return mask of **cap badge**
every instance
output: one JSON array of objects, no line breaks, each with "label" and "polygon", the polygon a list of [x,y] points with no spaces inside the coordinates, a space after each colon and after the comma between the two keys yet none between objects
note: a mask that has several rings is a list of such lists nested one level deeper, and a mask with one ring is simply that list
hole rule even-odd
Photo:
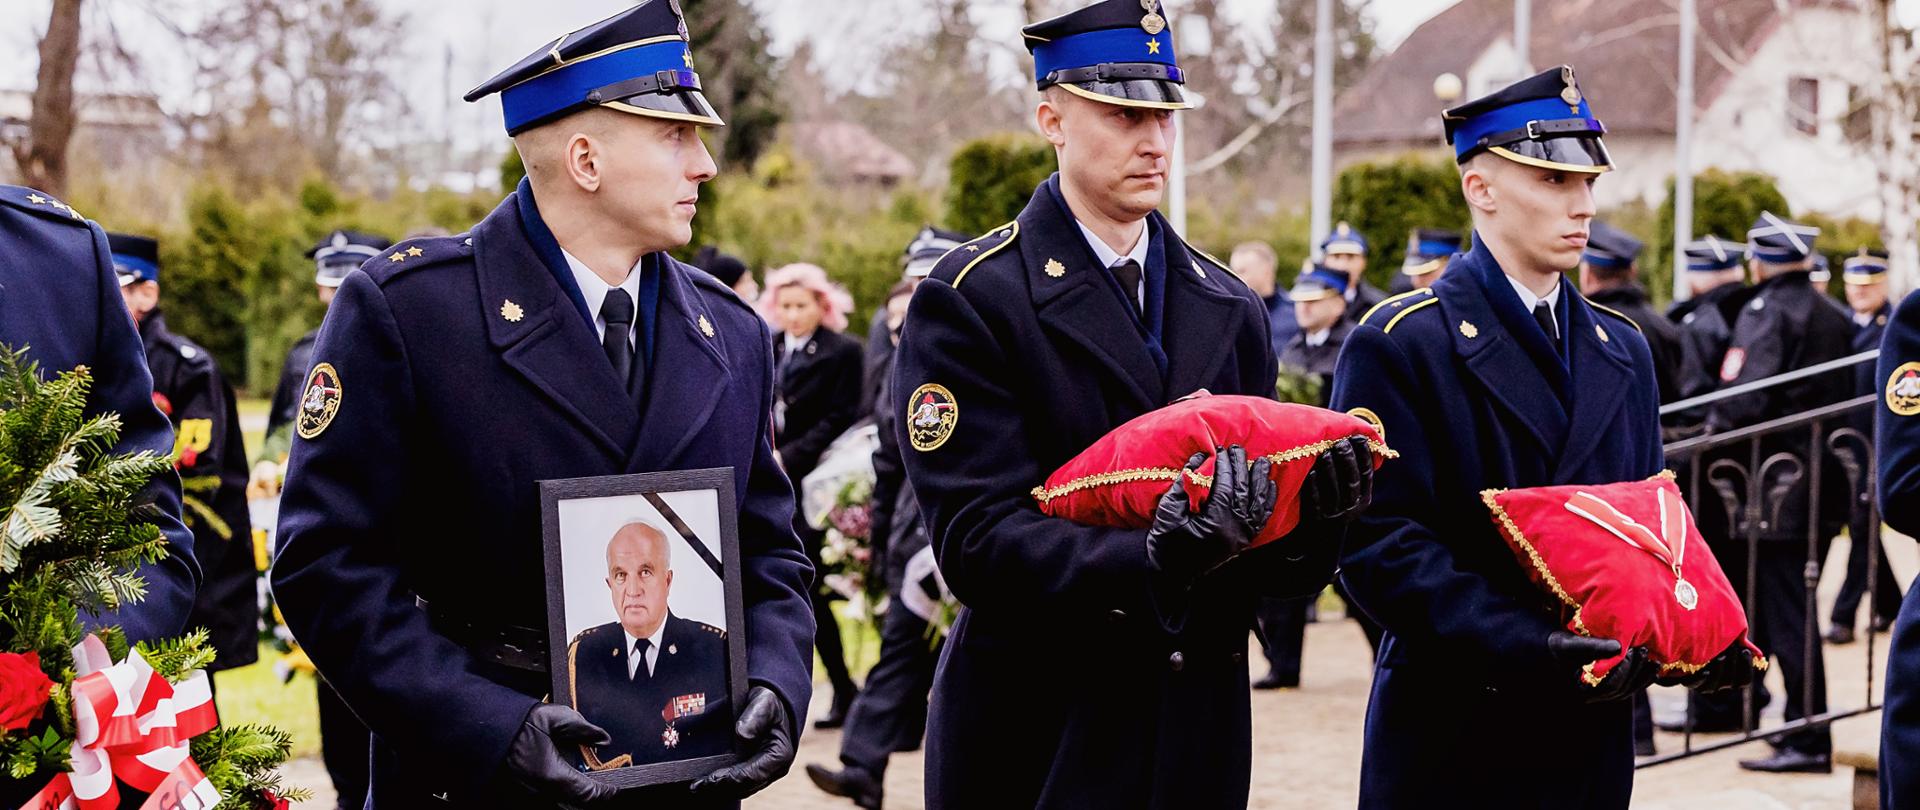
[{"label": "cap badge", "polygon": [[[1157,12],[1157,0],[1141,0],[1141,7],[1146,14],[1141,21],[1142,28],[1150,35],[1157,35],[1166,29],[1167,20]],[[1150,52],[1158,53],[1157,47]]]}]

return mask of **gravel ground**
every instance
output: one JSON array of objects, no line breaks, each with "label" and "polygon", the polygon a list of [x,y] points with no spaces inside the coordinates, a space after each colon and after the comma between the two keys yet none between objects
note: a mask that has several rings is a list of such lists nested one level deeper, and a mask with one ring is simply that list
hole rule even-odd
[{"label": "gravel ground", "polygon": [[[1351,621],[1323,621],[1309,626],[1302,688],[1253,695],[1254,765],[1250,807],[1258,810],[1351,808],[1355,800],[1369,677],[1368,653],[1363,636]],[[1766,745],[1758,742],[1645,769],[1636,774],[1635,810],[1689,810],[1700,807],[1740,807],[1746,810],[1844,810],[1850,807],[1852,773],[1844,767],[1827,776],[1750,774],[1737,768],[1738,759],[1765,755]],[[806,763],[837,764],[839,732],[807,730],[792,774],[746,804],[747,810],[847,810],[852,804],[817,791],[801,770]],[[1826,650],[1831,705],[1836,708],[1861,706],[1865,698],[1866,644],[1860,643]],[[923,809],[923,756],[918,752],[895,755],[886,780],[888,810]],[[1836,751],[1872,751],[1877,748],[1878,712],[1836,723]],[[289,765],[288,780],[321,793],[302,808],[331,808],[332,798],[317,760],[305,759]],[[1912,541],[1890,536],[1887,546],[1899,580],[1909,583],[1920,568],[1920,555]],[[1684,713],[1683,690],[1655,689],[1655,711],[1661,718]],[[1838,571],[1822,579],[1822,617],[1839,583]],[[1660,734],[1657,743],[1662,753],[1681,749],[1680,735]],[[1829,566],[1844,565],[1847,540],[1836,540]],[[1885,636],[1876,637],[1876,673],[1883,672]],[[824,711],[829,689],[816,695],[815,716]],[[1725,737],[1696,737],[1696,743],[1709,743]],[[1250,641],[1250,660],[1259,660],[1258,650]],[[1768,717],[1778,722],[1778,701]]]}]

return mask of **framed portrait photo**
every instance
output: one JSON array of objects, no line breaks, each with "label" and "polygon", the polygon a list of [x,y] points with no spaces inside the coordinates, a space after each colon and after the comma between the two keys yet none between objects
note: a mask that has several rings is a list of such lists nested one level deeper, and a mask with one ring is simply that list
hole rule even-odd
[{"label": "framed portrait photo", "polygon": [[739,760],[733,729],[747,692],[743,609],[732,469],[720,468],[540,482],[545,548],[553,703],[572,707],[611,736],[611,743],[563,752],[584,772],[621,788],[691,780]]}]

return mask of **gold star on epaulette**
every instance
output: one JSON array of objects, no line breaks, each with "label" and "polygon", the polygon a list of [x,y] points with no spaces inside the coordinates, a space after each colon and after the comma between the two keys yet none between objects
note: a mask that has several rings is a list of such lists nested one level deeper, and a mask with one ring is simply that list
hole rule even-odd
[{"label": "gold star on epaulette", "polygon": [[35,204],[47,204],[48,199],[37,194],[32,194],[27,197],[29,201]]},{"label": "gold star on epaulette", "polygon": [[1150,39],[1147,45],[1149,54],[1160,54],[1160,44],[1157,39]]},{"label": "gold star on epaulette", "polygon": [[404,262],[407,256],[402,252],[396,252],[388,256],[390,263],[397,263]]},{"label": "gold star on epaulette", "polygon": [[406,252],[408,257],[418,257],[423,255],[424,251],[418,246],[410,246]]},{"label": "gold star on epaulette", "polygon": [[970,244],[965,246],[965,249],[970,252],[978,252],[982,249],[978,245]]}]

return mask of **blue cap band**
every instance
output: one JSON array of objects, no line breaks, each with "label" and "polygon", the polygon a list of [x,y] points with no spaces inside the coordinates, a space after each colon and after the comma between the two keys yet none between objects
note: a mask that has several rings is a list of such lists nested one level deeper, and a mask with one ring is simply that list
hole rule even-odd
[{"label": "blue cap band", "polygon": [[1551,98],[1529,100],[1487,112],[1468,121],[1455,131],[1453,141],[1457,158],[1464,158],[1469,151],[1479,148],[1479,141],[1487,136],[1524,128],[1532,121],[1556,121],[1579,118],[1588,122],[1594,135],[1602,134],[1605,128],[1592,114],[1584,97],[1579,104],[1576,114],[1564,100]]},{"label": "blue cap band", "polygon": [[1612,254],[1589,251],[1584,253],[1583,260],[1592,267],[1605,270],[1614,269],[1625,269],[1631,266],[1633,260],[1616,256]]},{"label": "blue cap band", "polygon": [[1052,72],[1112,63],[1155,63],[1177,68],[1171,33],[1163,31],[1161,35],[1148,35],[1142,28],[1121,28],[1087,32],[1036,45],[1033,51],[1036,81],[1044,82]]},{"label": "blue cap band", "polygon": [[1731,255],[1726,260],[1690,258],[1687,267],[1687,271],[1700,272],[1715,272],[1734,269],[1739,266],[1739,258]]},{"label": "blue cap band", "polygon": [[585,101],[594,90],[641,76],[648,76],[664,71],[677,73],[682,84],[690,87],[698,85],[696,75],[688,66],[690,51],[688,43],[677,38],[667,41],[625,49],[562,66],[504,90],[501,99],[507,130],[512,131]]},{"label": "blue cap band", "polygon": [[1800,262],[1808,258],[1811,253],[1803,253],[1791,246],[1777,247],[1756,244],[1751,247],[1751,255],[1760,261],[1772,264],[1788,264]]},{"label": "blue cap band", "polygon": [[140,281],[158,281],[159,269],[157,265],[145,259],[121,254],[113,254],[112,259],[117,272],[121,270],[131,271]]},{"label": "blue cap band", "polygon": [[1433,257],[1448,256],[1458,251],[1459,245],[1445,242],[1433,241],[1422,241],[1417,244],[1416,251],[1417,255]]}]

